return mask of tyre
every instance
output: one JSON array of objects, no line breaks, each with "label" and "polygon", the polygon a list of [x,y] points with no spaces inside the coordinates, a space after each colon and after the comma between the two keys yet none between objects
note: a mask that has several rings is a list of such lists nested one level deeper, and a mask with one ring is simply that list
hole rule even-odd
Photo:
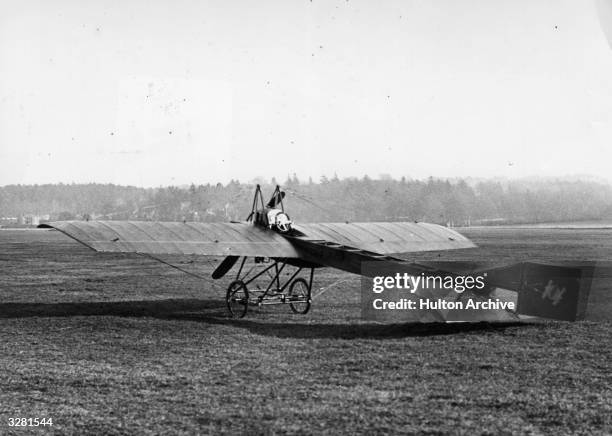
[{"label": "tyre", "polygon": [[291,283],[289,291],[289,304],[292,311],[297,314],[305,314],[309,311],[311,304],[311,290],[306,280],[302,278],[297,278]]},{"label": "tyre", "polygon": [[249,295],[246,286],[242,280],[234,280],[228,287],[226,295],[226,302],[229,313],[232,318],[243,318],[246,314],[248,310]]}]

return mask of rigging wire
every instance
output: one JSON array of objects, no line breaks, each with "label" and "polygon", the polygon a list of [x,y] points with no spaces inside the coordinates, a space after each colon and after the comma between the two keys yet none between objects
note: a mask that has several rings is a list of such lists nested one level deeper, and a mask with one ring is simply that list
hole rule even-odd
[{"label": "rigging wire", "polygon": [[347,282],[351,280],[351,278],[343,278],[337,280],[330,284],[324,287],[319,288],[319,292],[318,292],[314,295],[311,296],[311,300],[312,298],[313,300],[317,298],[321,295],[326,292],[333,287],[334,287],[344,282]]},{"label": "rigging wire", "polygon": [[[139,255],[161,263],[186,274],[204,281],[208,283],[213,287],[225,291],[225,288],[212,281],[211,279],[184,269],[176,265],[170,263],[164,260],[147,253],[137,253]],[[342,283],[347,282],[351,280],[351,278],[342,278],[337,280],[326,286],[319,288],[318,292],[310,297],[314,300],[326,292],[330,289]]]},{"label": "rigging wire", "polygon": [[225,289],[207,277],[200,275],[184,269],[176,265],[170,263],[164,260],[154,256],[148,253],[136,253],[141,256],[146,257],[166,265],[177,270],[182,272],[188,275],[199,279],[204,281],[208,283],[212,286],[225,291]]},{"label": "rigging wire", "polygon": [[[312,199],[308,198],[308,197],[297,192],[292,189],[283,188],[284,191],[290,194],[294,197],[326,213],[328,217],[334,219],[338,218],[332,214],[330,209],[325,207],[321,206]],[[352,214],[355,211],[345,206],[343,206],[338,204],[334,204],[334,208],[343,210]]]}]

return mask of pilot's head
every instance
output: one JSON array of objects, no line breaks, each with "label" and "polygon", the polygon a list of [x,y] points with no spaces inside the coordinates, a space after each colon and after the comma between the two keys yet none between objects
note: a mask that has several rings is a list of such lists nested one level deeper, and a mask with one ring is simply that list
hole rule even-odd
[{"label": "pilot's head", "polygon": [[275,229],[282,233],[290,232],[292,222],[286,213],[279,209],[270,209],[267,214],[268,220],[268,227]]}]

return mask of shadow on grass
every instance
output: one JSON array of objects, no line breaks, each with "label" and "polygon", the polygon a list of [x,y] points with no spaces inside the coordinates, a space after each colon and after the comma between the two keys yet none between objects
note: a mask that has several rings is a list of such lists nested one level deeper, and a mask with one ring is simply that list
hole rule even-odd
[{"label": "shadow on grass", "polygon": [[224,316],[226,311],[224,303],[219,300],[187,299],[167,299],[163,300],[138,300],[103,302],[35,303],[6,303],[0,304],[0,318],[51,317],[100,316],[145,317],[168,318],[183,312],[200,312],[205,311],[207,316]]},{"label": "shadow on grass", "polygon": [[448,335],[477,331],[486,331],[490,332],[503,330],[509,327],[513,327],[524,324],[519,322],[490,323],[486,322],[470,323],[407,323],[385,324],[364,323],[356,324],[336,324],[270,323],[227,319],[218,321],[223,324],[231,324],[248,330],[252,333],[281,338],[326,338],[347,339],[370,338],[393,338],[423,336]]},{"label": "shadow on grass", "polygon": [[509,322],[491,323],[487,322],[469,323],[398,323],[394,324],[360,323],[347,324],[331,323],[311,323],[275,322],[228,318],[224,302],[219,300],[185,299],[168,299],[164,300],[151,300],[104,302],[59,303],[8,303],[0,304],[0,319],[36,317],[118,316],[123,317],[150,317],[160,319],[194,321],[218,325],[227,325],[247,330],[251,333],[282,338],[339,338],[343,339],[364,338],[391,338],[415,336],[447,335],[479,331],[500,331],[507,328],[526,324],[519,322]]}]

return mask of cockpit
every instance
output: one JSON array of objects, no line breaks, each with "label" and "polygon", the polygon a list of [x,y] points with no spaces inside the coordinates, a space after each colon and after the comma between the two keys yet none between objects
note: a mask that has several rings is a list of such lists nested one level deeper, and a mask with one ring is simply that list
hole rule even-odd
[{"label": "cockpit", "polygon": [[256,212],[256,216],[255,220],[257,224],[264,226],[271,229],[276,230],[282,233],[286,233],[291,230],[292,222],[287,214],[280,209],[274,208],[266,208],[263,210],[259,210]]}]

